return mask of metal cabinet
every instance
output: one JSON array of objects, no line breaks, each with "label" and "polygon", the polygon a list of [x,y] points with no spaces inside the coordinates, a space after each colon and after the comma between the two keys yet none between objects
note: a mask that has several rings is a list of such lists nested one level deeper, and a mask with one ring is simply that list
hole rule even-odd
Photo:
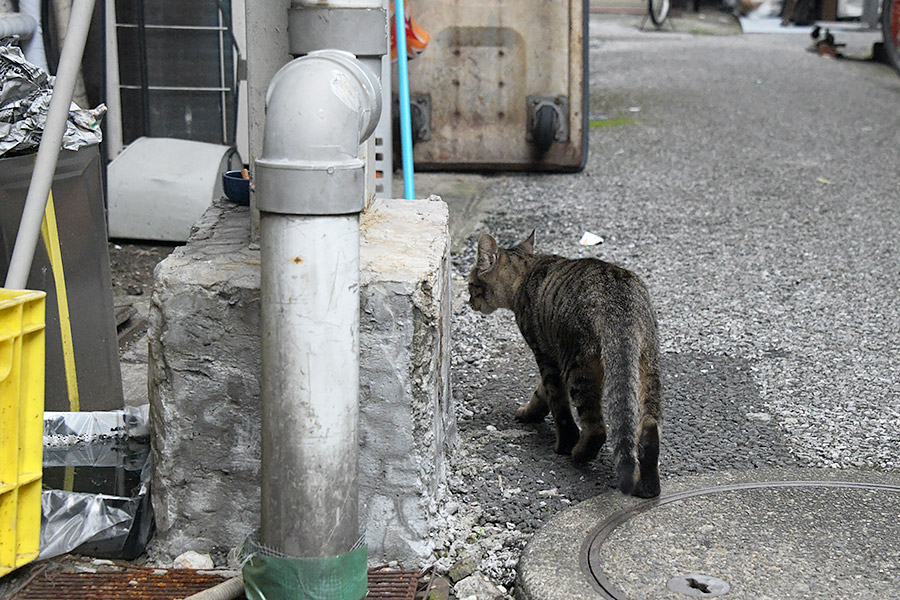
[{"label": "metal cabinet", "polygon": [[[38,244],[27,284],[28,289],[46,291],[46,330],[45,409],[49,411],[72,411],[75,400],[67,382],[66,357],[75,363],[69,375],[75,375],[80,410],[115,410],[124,406],[113,303],[101,175],[102,162],[97,146],[88,146],[76,152],[61,151],[52,187],[58,236],[58,246],[51,257],[50,250],[54,245],[43,239]],[[34,163],[34,154],[0,158],[0,275],[5,276],[16,238]],[[65,296],[56,286],[64,286]],[[70,348],[62,341],[70,338]],[[65,310],[58,309],[62,302]]]},{"label": "metal cabinet", "polygon": [[409,64],[415,164],[418,169],[511,169],[557,171],[581,170],[587,157],[587,40],[588,4],[583,0],[554,1],[542,0],[411,0],[411,15],[432,36],[428,48]]}]

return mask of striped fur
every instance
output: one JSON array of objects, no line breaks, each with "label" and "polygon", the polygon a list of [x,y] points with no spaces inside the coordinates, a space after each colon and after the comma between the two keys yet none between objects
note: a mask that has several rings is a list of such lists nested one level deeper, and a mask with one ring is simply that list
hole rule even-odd
[{"label": "striped fur", "polygon": [[[488,233],[479,237],[477,262],[468,277],[471,307],[487,315],[499,308],[512,310],[522,335],[534,353],[542,379],[530,400],[516,411],[517,420],[536,423],[552,412],[557,432],[556,452],[570,455],[581,465],[595,458],[608,436],[602,408],[605,403],[619,488],[623,493],[652,498],[660,493],[658,467],[661,409],[657,324],[646,287],[633,272],[596,259],[568,259],[556,255],[534,255],[534,232],[516,247],[502,249]],[[577,410],[580,429],[572,414],[570,403]]]}]

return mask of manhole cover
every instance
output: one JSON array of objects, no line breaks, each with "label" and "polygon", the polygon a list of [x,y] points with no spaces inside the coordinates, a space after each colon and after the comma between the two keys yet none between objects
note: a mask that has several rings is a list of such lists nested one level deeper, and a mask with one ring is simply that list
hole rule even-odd
[{"label": "manhole cover", "polygon": [[817,599],[822,598],[857,597],[863,590],[868,597],[890,597],[896,590],[895,575],[900,567],[900,550],[895,545],[900,536],[900,486],[836,481],[779,481],[731,485],[686,491],[643,502],[612,513],[589,534],[582,548],[581,565],[593,588],[608,600],[628,600],[636,598],[711,598],[728,594],[728,598],[753,600],[764,596]]}]

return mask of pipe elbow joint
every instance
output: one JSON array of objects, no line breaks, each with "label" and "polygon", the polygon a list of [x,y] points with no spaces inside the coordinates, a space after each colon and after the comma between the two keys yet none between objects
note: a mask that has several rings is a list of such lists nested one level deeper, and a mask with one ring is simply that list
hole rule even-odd
[{"label": "pipe elbow joint", "polygon": [[24,40],[28,40],[32,38],[37,28],[37,23],[34,18],[26,14],[16,13],[0,14],[0,39],[14,36]]},{"label": "pipe elbow joint", "polygon": [[346,214],[363,211],[365,197],[364,161],[359,157],[361,144],[372,135],[381,113],[381,86],[376,75],[349,53],[336,50],[321,50],[293,60],[278,71],[271,81],[266,96],[266,117],[262,155],[255,161],[256,203],[259,211],[300,215]]}]

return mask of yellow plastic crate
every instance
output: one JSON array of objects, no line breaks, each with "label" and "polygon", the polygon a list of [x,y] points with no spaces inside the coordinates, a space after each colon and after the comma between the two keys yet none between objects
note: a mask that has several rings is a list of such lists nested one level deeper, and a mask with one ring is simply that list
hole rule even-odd
[{"label": "yellow plastic crate", "polygon": [[25,291],[0,288],[0,577],[38,557],[41,515],[42,439],[44,397],[45,311],[45,292]]}]

